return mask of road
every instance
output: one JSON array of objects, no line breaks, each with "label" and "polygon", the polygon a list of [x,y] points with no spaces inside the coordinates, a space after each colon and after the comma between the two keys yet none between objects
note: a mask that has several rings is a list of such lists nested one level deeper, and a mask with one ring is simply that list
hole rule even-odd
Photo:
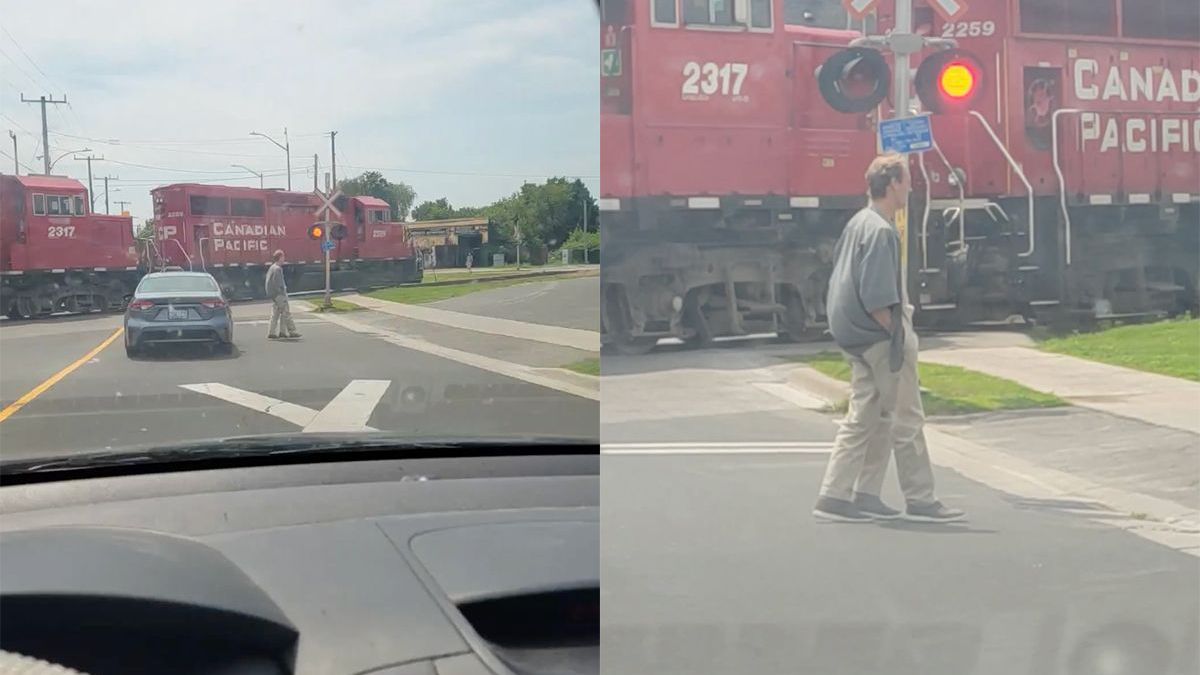
[{"label": "road", "polygon": [[[943,464],[944,449],[932,447],[939,497],[969,513],[968,523],[938,526],[909,524],[820,524],[810,516],[835,428],[832,416],[806,407],[805,394],[792,389],[777,356],[802,348],[753,343],[699,351],[666,350],[642,357],[604,357],[602,412],[602,659],[608,672],[966,675],[1193,673],[1200,671],[1195,635],[1200,634],[1200,566],[1195,555],[1111,525],[1112,514],[1085,500],[1038,498],[1008,477],[962,473]],[[892,470],[882,497],[893,505],[903,505]]]},{"label": "road", "polygon": [[[84,360],[120,328],[120,316],[96,315],[0,325],[0,410],[10,414],[0,422],[0,458],[45,457],[70,453],[172,443],[237,435],[376,429],[410,436],[553,435],[595,439],[598,419],[596,384],[558,367],[590,355],[574,349],[364,311],[322,315],[305,311],[307,302],[292,300],[301,340],[267,341],[268,306],[265,302],[234,305],[236,353],[228,356],[212,355],[200,346],[173,347],[130,360],[124,353],[120,336]],[[553,312],[539,312],[538,305],[556,303],[559,290],[539,281],[505,290],[503,298],[515,311],[550,324],[558,320]],[[29,401],[12,412],[14,401]]]}]

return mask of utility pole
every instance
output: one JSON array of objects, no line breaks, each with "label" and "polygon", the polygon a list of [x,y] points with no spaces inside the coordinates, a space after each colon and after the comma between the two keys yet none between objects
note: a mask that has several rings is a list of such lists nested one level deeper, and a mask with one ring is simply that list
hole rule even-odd
[{"label": "utility pole", "polygon": [[13,147],[14,175],[19,175],[19,164],[17,138],[16,134],[10,129],[8,133],[11,139]]},{"label": "utility pole", "polygon": [[[587,221],[589,208],[588,200],[585,195],[584,203],[583,218],[583,227],[585,235],[588,231]],[[589,264],[589,252],[585,236],[584,243],[584,254],[585,264]]]},{"label": "utility pole", "polygon": [[336,150],[335,137],[338,131],[330,131],[331,151],[331,168],[333,185],[336,187],[337,183],[336,166]]},{"label": "utility pole", "polygon": [[92,163],[93,160],[99,160],[103,161],[104,157],[97,158],[90,155],[86,157],[75,156],[74,160],[81,160],[87,162],[88,179],[89,199],[90,200],[89,209],[93,211],[96,197],[93,184]]},{"label": "utility pole", "polygon": [[40,96],[39,99],[27,99],[22,93],[21,101],[27,103],[40,103],[41,109],[43,154],[45,175],[50,175],[51,170],[50,161],[50,153],[48,141],[48,132],[46,108],[46,104],[64,104],[68,102],[65,95],[61,101],[54,100],[53,97]]},{"label": "utility pole", "polygon": [[315,192],[319,190],[318,178],[319,176],[319,155],[314,153],[313,179],[314,183],[313,191]]},{"label": "utility pole", "polygon": [[104,184],[105,200],[105,213],[111,215],[109,204],[109,186],[108,184],[110,179],[119,180],[119,176],[117,177],[107,176],[107,175],[103,177]]},{"label": "utility pole", "polygon": [[114,200],[118,205],[123,214],[125,210],[125,205],[132,203],[132,202],[125,200]]}]

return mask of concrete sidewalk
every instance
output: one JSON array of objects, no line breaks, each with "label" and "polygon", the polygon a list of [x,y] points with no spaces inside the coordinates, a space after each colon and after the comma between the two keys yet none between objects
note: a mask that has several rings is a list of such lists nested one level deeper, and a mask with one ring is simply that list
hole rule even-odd
[{"label": "concrete sidewalk", "polygon": [[920,361],[961,367],[1010,380],[1033,389],[1054,394],[1074,405],[1159,426],[1200,434],[1200,383],[1046,352],[1024,346],[962,347],[952,344],[921,350]]},{"label": "concrete sidewalk", "polygon": [[343,300],[376,311],[405,318],[448,326],[460,329],[563,346],[590,352],[600,352],[600,336],[598,332],[511,320],[450,311],[421,305],[392,302],[355,294],[339,297]]}]

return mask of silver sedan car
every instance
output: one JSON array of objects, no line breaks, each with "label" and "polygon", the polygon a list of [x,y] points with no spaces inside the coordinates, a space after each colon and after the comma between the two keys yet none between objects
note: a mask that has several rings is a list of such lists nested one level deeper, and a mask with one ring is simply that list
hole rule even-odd
[{"label": "silver sedan car", "polygon": [[131,358],[148,346],[167,343],[208,343],[217,351],[230,354],[233,350],[233,321],[229,305],[215,279],[209,274],[201,272],[168,272],[146,274],[130,297],[124,317],[124,335],[126,352]]}]

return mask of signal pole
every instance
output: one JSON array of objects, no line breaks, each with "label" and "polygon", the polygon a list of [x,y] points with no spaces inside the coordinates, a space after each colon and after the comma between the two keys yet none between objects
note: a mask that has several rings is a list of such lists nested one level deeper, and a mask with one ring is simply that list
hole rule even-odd
[{"label": "signal pole", "polygon": [[[913,116],[911,92],[912,73],[910,57],[928,46],[946,48],[958,45],[953,39],[920,36],[912,32],[912,0],[895,0],[895,26],[891,32],[883,36],[868,36],[851,41],[851,46],[864,46],[889,51],[894,54],[893,92],[894,102],[893,119]],[[906,206],[896,213],[896,225],[901,241],[901,272],[903,283],[902,290],[904,294],[903,301],[907,313],[908,293],[908,253],[909,243],[908,210]],[[942,4],[934,0],[934,4]]]},{"label": "signal pole", "polygon": [[336,163],[336,150],[335,137],[338,132],[336,131],[330,131],[331,151],[331,163],[332,181],[334,186],[337,186]]},{"label": "signal pole", "polygon": [[75,160],[87,161],[89,200],[90,200],[89,209],[93,211],[96,197],[93,184],[92,163],[93,160],[99,160],[103,161],[105,157],[96,158],[90,155],[86,157],[73,156]]},{"label": "signal pole", "polygon": [[19,164],[17,138],[16,135],[11,129],[8,132],[12,142],[13,148],[14,171],[14,175],[19,175]]},{"label": "signal pole", "polygon": [[50,153],[48,141],[48,132],[46,108],[46,104],[64,104],[68,102],[65,95],[61,101],[54,100],[53,97],[40,96],[39,99],[27,99],[22,93],[21,101],[27,103],[40,103],[41,108],[42,130],[42,142],[43,148],[44,170],[45,175],[50,175],[51,170],[50,161]]},{"label": "signal pole", "polygon": [[314,154],[313,176],[314,186],[313,188],[314,192],[319,190],[318,178],[319,176],[319,154]]},{"label": "signal pole", "polygon": [[[332,308],[331,291],[331,274],[330,251],[326,245],[330,240],[330,227],[328,224],[329,214],[328,210],[325,215],[327,224],[324,227],[324,237],[323,246],[325,278],[325,289],[323,299],[323,307],[327,309]],[[332,196],[334,190],[331,186],[331,174],[325,173],[326,192]]]}]

